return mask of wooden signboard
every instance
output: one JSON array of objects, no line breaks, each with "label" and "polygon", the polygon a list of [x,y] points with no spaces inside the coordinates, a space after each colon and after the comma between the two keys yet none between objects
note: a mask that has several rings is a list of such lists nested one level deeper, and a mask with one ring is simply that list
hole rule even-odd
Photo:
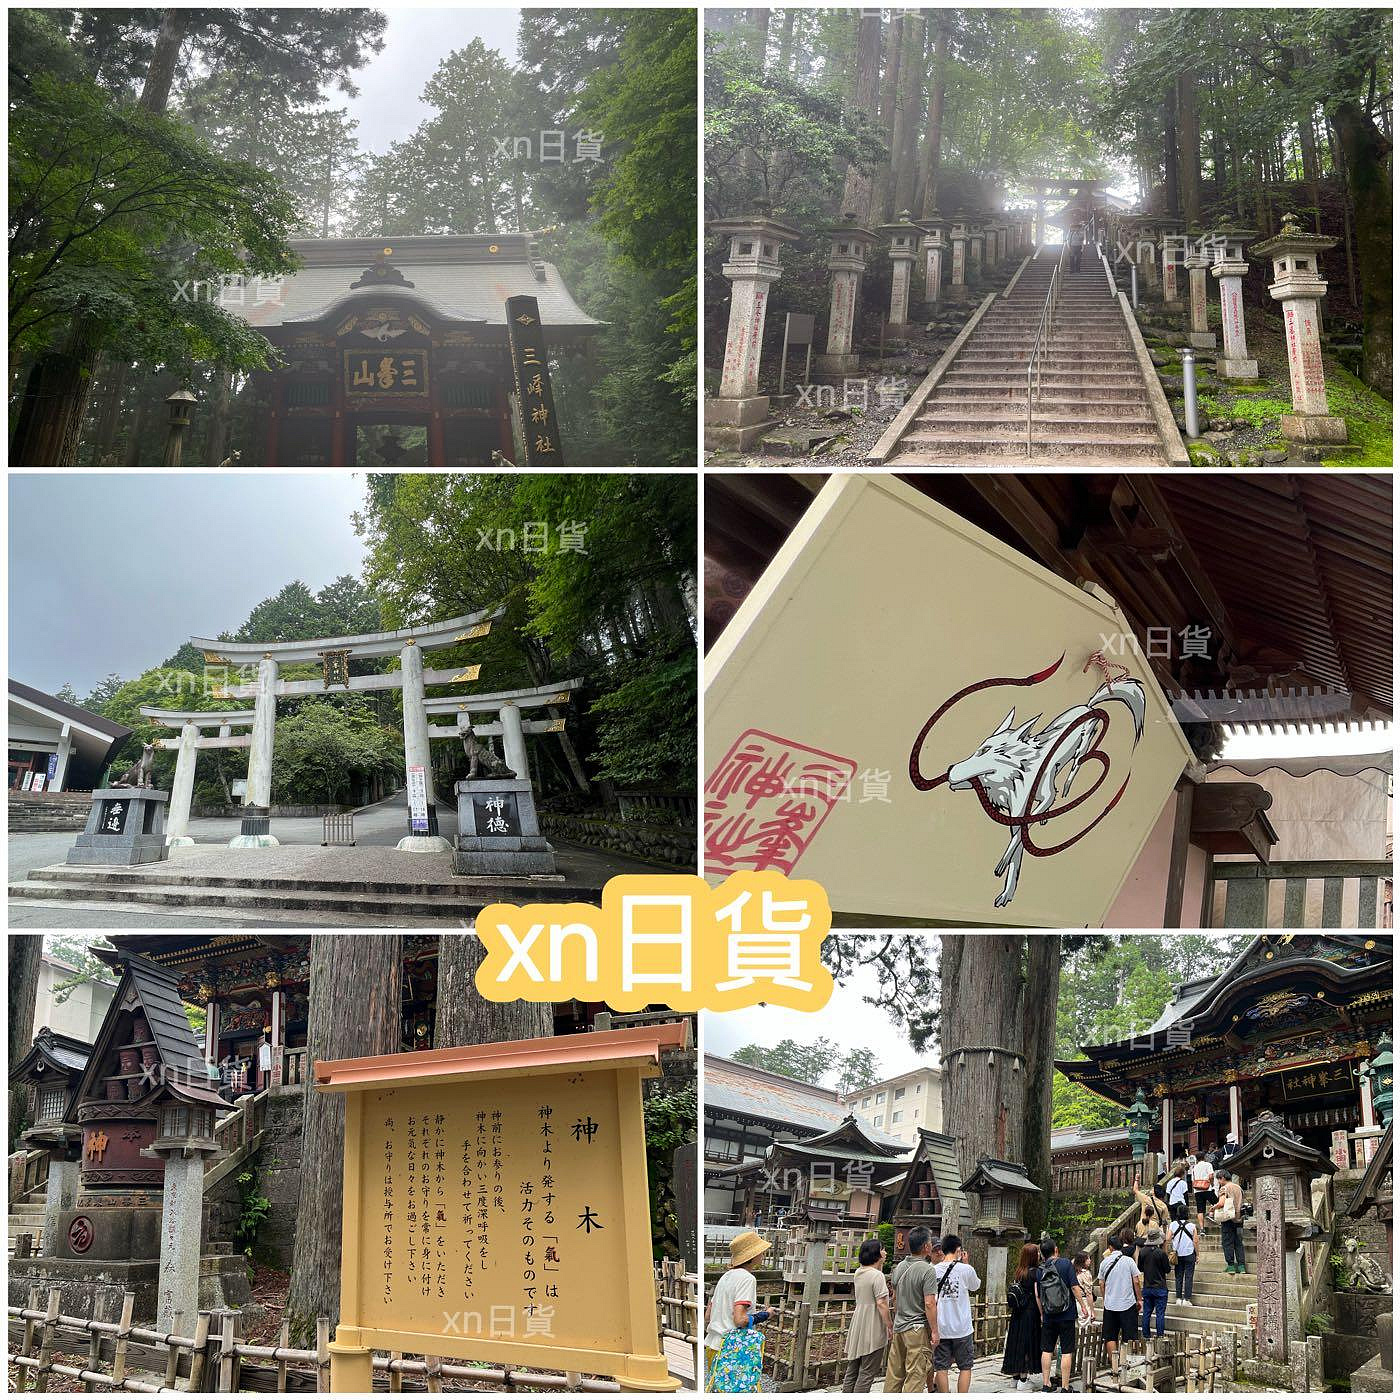
[{"label": "wooden signboard", "polygon": [[544,336],[537,298],[516,295],[506,300],[506,321],[526,465],[563,465],[564,461],[554,403]]},{"label": "wooden signboard", "polygon": [[348,396],[381,395],[410,398],[427,396],[428,391],[428,367],[427,352],[423,350],[396,351],[347,349],[343,352],[345,391]]},{"label": "wooden signboard", "polygon": [[370,1391],[370,1348],[612,1376],[627,1390],[674,1390],[659,1343],[641,1082],[660,1073],[661,1049],[681,1045],[686,1027],[677,1024],[315,1064],[316,1089],[347,1094],[340,1319],[331,1348],[333,1392]]},{"label": "wooden signboard", "polygon": [[706,875],[716,881],[738,870],[775,869],[824,884],[835,913],[996,926],[1069,927],[1100,925],[1192,754],[1123,616],[1102,589],[1075,587],[893,477],[842,475],[829,479],[706,659]]}]

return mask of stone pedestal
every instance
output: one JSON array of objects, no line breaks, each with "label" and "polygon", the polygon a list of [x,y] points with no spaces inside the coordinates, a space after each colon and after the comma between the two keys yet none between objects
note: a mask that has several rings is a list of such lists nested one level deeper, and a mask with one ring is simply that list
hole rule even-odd
[{"label": "stone pedestal", "polygon": [[1282,435],[1299,442],[1345,442],[1347,438],[1345,419],[1329,414],[1320,345],[1318,306],[1328,285],[1318,274],[1317,254],[1336,245],[1336,240],[1303,233],[1294,216],[1288,215],[1279,235],[1250,249],[1256,255],[1270,257],[1274,278],[1268,291],[1282,306],[1290,372],[1293,413],[1280,416]]},{"label": "stone pedestal", "polygon": [[942,225],[932,227],[926,224],[926,232],[921,241],[921,248],[924,258],[924,310],[927,315],[935,314],[942,290],[942,274],[945,246]]},{"label": "stone pedestal", "polygon": [[902,340],[906,335],[913,265],[918,253],[921,229],[910,221],[908,210],[901,212],[899,221],[881,228],[890,237],[891,291],[887,339]]},{"label": "stone pedestal", "polygon": [[[768,397],[758,394],[758,378],[765,322],[771,288],[781,275],[778,259],[779,247],[799,236],[798,231],[759,212],[747,217],[712,222],[710,230],[730,237],[730,255],[721,270],[731,284],[731,302],[719,398],[706,404],[706,446],[713,450],[746,452],[772,425],[768,413]],[[712,404],[729,406],[711,412]]]},{"label": "stone pedestal", "polygon": [[164,831],[164,817],[170,793],[152,788],[102,788],[94,791],[86,827],[67,856],[67,863],[82,865],[138,865],[165,860],[168,855]]},{"label": "stone pedestal", "polygon": [[45,1203],[43,1234],[44,1249],[47,1254],[54,1253],[54,1243],[59,1237],[59,1218],[66,1212],[72,1212],[76,1204],[79,1187],[79,1164],[74,1143],[74,1152],[55,1147],[50,1158]]},{"label": "stone pedestal", "polygon": [[455,786],[458,809],[458,833],[453,862],[454,873],[461,875],[553,875],[558,871],[553,849],[541,834],[529,779],[519,777],[512,779],[476,779],[459,781]]},{"label": "stone pedestal", "polygon": [[249,849],[277,847],[280,843],[270,833],[270,807],[245,805],[242,814],[239,835],[229,841],[230,848]]},{"label": "stone pedestal", "polygon": [[859,372],[859,354],[853,350],[859,288],[869,253],[876,240],[875,233],[857,224],[854,214],[847,212],[839,223],[825,230],[831,242],[828,263],[832,278],[826,353],[816,357],[817,367],[822,374],[836,376],[852,375]]},{"label": "stone pedestal", "polygon": [[1242,279],[1247,271],[1247,263],[1227,261],[1218,263],[1210,270],[1219,283],[1222,330],[1222,354],[1217,358],[1216,371],[1220,377],[1239,380],[1255,380],[1259,377],[1257,361],[1248,358],[1242,296]]},{"label": "stone pedestal", "polygon": [[1377,1335],[1380,1347],[1380,1352],[1352,1373],[1351,1388],[1352,1392],[1381,1393],[1394,1393],[1394,1378],[1392,1354],[1392,1312],[1388,1309],[1376,1316]]},{"label": "stone pedestal", "polygon": [[954,303],[962,303],[971,299],[968,284],[968,241],[966,225],[955,219],[949,231],[949,244],[951,251],[947,299]]},{"label": "stone pedestal", "polygon": [[1193,347],[1203,349],[1214,349],[1216,344],[1215,335],[1209,329],[1206,282],[1208,270],[1204,253],[1194,250],[1188,257],[1190,328],[1187,339]]}]

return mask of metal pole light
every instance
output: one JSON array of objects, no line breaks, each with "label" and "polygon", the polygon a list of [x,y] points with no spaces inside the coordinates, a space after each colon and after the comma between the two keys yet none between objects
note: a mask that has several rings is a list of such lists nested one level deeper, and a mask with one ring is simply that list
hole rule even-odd
[{"label": "metal pole light", "polygon": [[1195,371],[1194,352],[1190,347],[1182,347],[1181,352],[1183,375],[1184,408],[1187,436],[1193,438],[1200,437]]}]

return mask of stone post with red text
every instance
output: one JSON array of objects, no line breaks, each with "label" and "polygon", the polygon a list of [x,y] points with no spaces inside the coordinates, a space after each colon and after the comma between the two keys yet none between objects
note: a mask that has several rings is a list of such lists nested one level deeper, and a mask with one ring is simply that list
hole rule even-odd
[{"label": "stone post with red text", "polygon": [[1244,316],[1242,280],[1249,270],[1244,253],[1244,243],[1255,236],[1256,231],[1225,228],[1212,231],[1214,262],[1209,270],[1219,284],[1222,333],[1222,351],[1216,362],[1216,373],[1223,378],[1238,380],[1258,380],[1258,363],[1248,357]]}]

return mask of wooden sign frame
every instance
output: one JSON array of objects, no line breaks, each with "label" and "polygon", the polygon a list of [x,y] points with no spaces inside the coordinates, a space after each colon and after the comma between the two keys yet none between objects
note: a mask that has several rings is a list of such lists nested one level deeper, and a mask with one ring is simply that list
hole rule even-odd
[{"label": "wooden sign frame", "polygon": [[[371,1348],[473,1361],[497,1361],[513,1367],[534,1367],[614,1377],[625,1390],[668,1392],[680,1387],[670,1373],[659,1341],[641,1082],[659,1075],[661,1051],[684,1046],[687,1026],[678,1022],[621,1030],[315,1063],[315,1089],[346,1095],[340,1320],[330,1347],[332,1392],[367,1393],[372,1389]],[[366,1324],[366,1289],[372,1287],[369,1242],[362,1238],[362,1208],[371,1189],[370,1154],[380,1146],[369,1138],[369,1101],[385,1091],[430,1089],[444,1103],[455,1087],[501,1085],[527,1077],[602,1076],[613,1080],[618,1123],[617,1163],[623,1212],[618,1222],[626,1264],[621,1274],[598,1280],[602,1287],[623,1291],[623,1347],[597,1349],[509,1337],[436,1333]]]}]

